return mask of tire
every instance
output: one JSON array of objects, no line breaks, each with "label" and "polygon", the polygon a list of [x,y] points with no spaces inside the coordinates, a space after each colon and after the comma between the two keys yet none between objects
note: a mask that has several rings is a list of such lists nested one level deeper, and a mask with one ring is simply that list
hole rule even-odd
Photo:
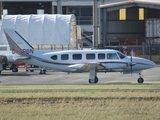
[{"label": "tire", "polygon": [[90,78],[89,80],[90,81],[88,82],[92,84],[96,82],[92,82]]},{"label": "tire", "polygon": [[89,80],[89,83],[93,84],[92,83],[97,83],[98,82],[98,78],[99,77],[95,76],[95,80],[96,81],[92,82],[90,78]]},{"label": "tire", "polygon": [[99,77],[95,76],[95,83],[98,83],[98,78]]},{"label": "tire", "polygon": [[138,78],[137,82],[138,80],[138,83],[143,83],[144,81],[144,79],[142,78]]},{"label": "tire", "polygon": [[18,72],[18,68],[14,68],[13,67],[12,72]]}]

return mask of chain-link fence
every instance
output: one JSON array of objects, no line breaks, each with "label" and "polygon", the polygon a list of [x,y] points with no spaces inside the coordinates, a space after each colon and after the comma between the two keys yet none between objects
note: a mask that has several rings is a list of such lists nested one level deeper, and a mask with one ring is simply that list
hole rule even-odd
[{"label": "chain-link fence", "polygon": [[149,59],[157,63],[160,63],[160,44],[152,44],[148,45],[143,45],[139,46],[141,45],[127,46],[123,46],[124,50],[123,49],[123,53],[127,55],[131,55],[144,58]]}]

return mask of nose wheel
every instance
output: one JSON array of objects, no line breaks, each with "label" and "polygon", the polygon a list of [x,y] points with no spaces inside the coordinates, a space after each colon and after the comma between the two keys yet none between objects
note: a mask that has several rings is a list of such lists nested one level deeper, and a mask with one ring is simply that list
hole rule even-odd
[{"label": "nose wheel", "polygon": [[144,79],[140,77],[141,78],[138,78],[137,82],[139,83],[143,83],[144,81]]}]

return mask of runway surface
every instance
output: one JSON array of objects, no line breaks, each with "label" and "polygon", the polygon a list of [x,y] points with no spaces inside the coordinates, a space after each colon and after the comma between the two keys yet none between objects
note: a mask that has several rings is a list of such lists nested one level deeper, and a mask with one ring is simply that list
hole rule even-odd
[{"label": "runway surface", "polygon": [[[62,84],[89,84],[88,81],[89,77],[89,73],[70,73],[70,74],[62,72],[54,72],[51,70],[46,72],[46,74],[39,74],[39,71],[37,70],[33,72],[25,72],[25,70],[21,68],[18,73],[14,73],[11,71],[2,71],[2,73],[0,76],[0,80],[2,85],[47,85],[51,84],[55,85]],[[117,72],[113,72],[111,73],[98,73],[97,76],[99,78],[99,82],[96,84],[109,84],[107,83],[122,84],[137,83],[137,80],[139,76],[136,74],[130,74],[124,75],[121,73]],[[143,71],[142,73],[144,80],[144,84],[147,83],[160,83],[160,65],[157,65],[157,66],[151,69]]]}]

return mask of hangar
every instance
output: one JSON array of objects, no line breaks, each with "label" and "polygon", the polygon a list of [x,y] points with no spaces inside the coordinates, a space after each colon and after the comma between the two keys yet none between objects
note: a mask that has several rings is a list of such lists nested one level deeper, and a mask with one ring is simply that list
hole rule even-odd
[{"label": "hangar", "polygon": [[[98,40],[98,47],[102,48],[108,46],[121,46],[134,49],[137,53],[137,55],[140,55],[149,59],[156,59],[156,61],[160,61],[160,47],[159,49],[160,39],[160,25],[160,1],[158,0],[97,0],[98,4],[99,19],[98,24],[100,30],[99,31],[100,34]],[[92,40],[91,40],[93,32],[93,15],[92,10],[93,0],[62,0],[62,14],[68,14],[73,13],[76,17],[77,25],[80,25],[82,28],[82,33],[84,41],[88,41],[86,43],[88,46]],[[8,14],[53,14],[57,13],[57,0],[2,0],[1,5],[3,12],[0,13],[4,13],[7,11]],[[138,50],[136,49],[138,45]]]},{"label": "hangar", "polygon": [[[159,37],[156,35],[152,35],[152,32],[158,32],[152,30],[157,30],[156,28],[150,29],[147,27],[155,27],[150,24],[152,23],[147,23],[147,21],[152,19],[152,21],[157,20],[160,18],[160,1],[158,0],[119,0],[118,2],[112,1],[109,2],[111,3],[104,2],[104,4],[100,5],[101,11],[101,45],[106,46],[104,45],[113,44],[115,43],[111,41],[114,41],[119,38],[120,43],[122,41],[125,43],[123,44],[133,45],[137,45],[135,44],[141,45],[144,41],[141,39],[148,37]],[[138,41],[135,40],[135,43],[133,38],[140,40]],[[128,42],[127,39],[131,41],[132,42],[127,43],[125,42]],[[123,37],[125,41],[123,41]],[[159,41],[160,40],[156,41],[159,42]],[[147,30],[149,29],[150,31]]]}]

